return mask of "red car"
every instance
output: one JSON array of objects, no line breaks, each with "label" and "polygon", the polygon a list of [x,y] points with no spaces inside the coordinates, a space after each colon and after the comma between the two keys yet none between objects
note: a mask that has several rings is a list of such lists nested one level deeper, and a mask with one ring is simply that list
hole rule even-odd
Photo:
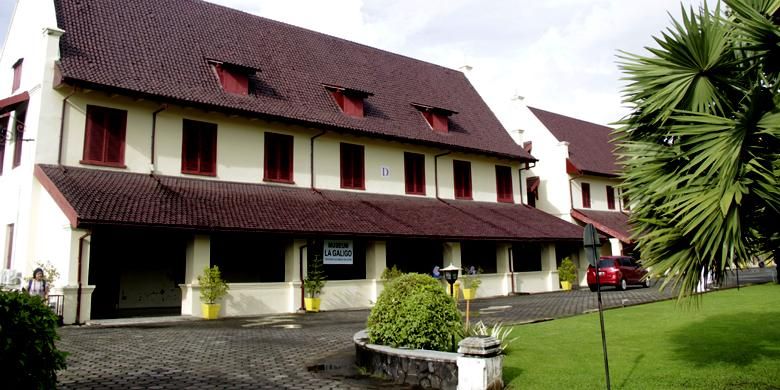
[{"label": "red car", "polygon": [[[625,290],[628,285],[641,285],[649,288],[650,280],[643,277],[648,273],[645,269],[631,257],[625,256],[602,256],[599,260],[599,281],[602,286],[613,286],[620,290]],[[591,291],[596,291],[597,287],[594,267],[591,264],[588,268],[587,279],[588,285]]]}]

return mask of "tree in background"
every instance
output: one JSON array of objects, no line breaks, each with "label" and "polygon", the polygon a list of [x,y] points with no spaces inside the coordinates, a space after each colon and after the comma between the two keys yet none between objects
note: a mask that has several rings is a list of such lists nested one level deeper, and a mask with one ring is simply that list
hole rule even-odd
[{"label": "tree in background", "polygon": [[780,66],[780,0],[725,0],[727,7],[723,13],[719,5],[712,11],[705,5],[697,11],[683,9],[682,21],[672,20],[672,26],[655,39],[660,48],[646,48],[651,53],[646,56],[623,53],[620,57],[625,80],[624,99],[633,109],[616,132],[623,167],[623,188],[631,203],[631,219],[644,263],[658,273],[668,272],[669,278],[663,283],[681,287],[680,297],[693,294],[700,280],[709,276],[720,282],[729,270],[742,267],[753,257],[780,257],[780,190],[778,186],[780,175],[780,100],[778,93]]}]

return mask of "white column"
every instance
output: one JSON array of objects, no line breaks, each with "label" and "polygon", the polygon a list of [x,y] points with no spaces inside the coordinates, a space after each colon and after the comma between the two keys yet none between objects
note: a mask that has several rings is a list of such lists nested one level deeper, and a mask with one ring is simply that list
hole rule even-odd
[{"label": "white column", "polygon": [[285,254],[285,282],[289,284],[288,305],[288,312],[295,312],[301,307],[301,286],[302,282],[301,278],[302,270],[302,265],[305,269],[306,260],[308,257],[307,241],[303,239],[297,239],[292,241],[287,247]]},{"label": "white column", "polygon": [[443,267],[448,267],[451,263],[457,267],[461,267],[461,246],[460,242],[445,242],[443,249]]},{"label": "white column", "polygon": [[611,251],[611,255],[616,256],[622,255],[622,248],[623,250],[622,244],[620,240],[616,238],[609,238],[609,242]]},{"label": "white column", "polygon": [[[63,271],[64,277],[59,280],[67,280],[67,284],[61,288],[63,297],[63,323],[67,324],[84,323],[91,319],[91,295],[96,287],[95,285],[88,285],[89,265],[91,242],[91,236],[85,236],[90,231],[78,229],[72,229],[70,235],[70,252],[68,264],[68,268]],[[79,297],[79,272],[81,276],[81,294]]]},{"label": "white column", "polygon": [[508,243],[496,243],[496,266],[497,274],[504,274],[502,295],[507,295],[511,293],[511,277],[509,263],[510,258],[509,255],[509,251],[512,245]]},{"label": "white column", "polygon": [[386,267],[386,241],[368,241],[366,249],[366,280],[373,280],[372,289],[369,296],[371,301],[375,302],[382,291],[384,286],[381,276]]},{"label": "white column", "polygon": [[185,283],[180,286],[182,290],[182,315],[187,315],[200,316],[201,314],[199,291],[197,276],[201,274],[204,268],[210,266],[210,237],[207,235],[196,235],[187,243],[186,254]]},{"label": "white column", "polygon": [[556,261],[555,246],[554,244],[546,244],[542,246],[541,254],[542,260],[542,271],[548,272],[548,280],[547,291],[556,291],[560,289],[559,285],[559,281]]}]

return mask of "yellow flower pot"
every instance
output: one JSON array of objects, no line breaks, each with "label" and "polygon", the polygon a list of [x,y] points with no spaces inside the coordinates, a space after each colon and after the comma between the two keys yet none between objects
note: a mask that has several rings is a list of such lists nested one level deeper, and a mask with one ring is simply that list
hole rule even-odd
[{"label": "yellow flower pot", "polygon": [[321,298],[317,297],[319,298],[306,298],[304,299],[305,303],[305,308],[307,312],[319,312],[320,308]]},{"label": "yellow flower pot", "polygon": [[564,291],[568,291],[572,289],[572,285],[571,282],[567,281],[561,281],[561,286]]},{"label": "yellow flower pot", "polygon": [[474,288],[464,288],[463,291],[463,296],[465,300],[471,300],[475,298],[476,296],[476,289]]},{"label": "yellow flower pot", "polygon": [[221,306],[220,304],[211,304],[201,303],[202,312],[202,316],[204,319],[211,320],[218,318]]}]

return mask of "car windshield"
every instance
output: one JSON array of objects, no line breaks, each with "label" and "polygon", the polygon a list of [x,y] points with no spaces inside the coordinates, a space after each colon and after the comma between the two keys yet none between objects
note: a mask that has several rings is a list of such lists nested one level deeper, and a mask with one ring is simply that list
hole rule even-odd
[{"label": "car windshield", "polygon": [[603,268],[614,267],[615,265],[615,261],[612,259],[602,259],[601,261],[600,259],[598,266],[599,268]]}]

